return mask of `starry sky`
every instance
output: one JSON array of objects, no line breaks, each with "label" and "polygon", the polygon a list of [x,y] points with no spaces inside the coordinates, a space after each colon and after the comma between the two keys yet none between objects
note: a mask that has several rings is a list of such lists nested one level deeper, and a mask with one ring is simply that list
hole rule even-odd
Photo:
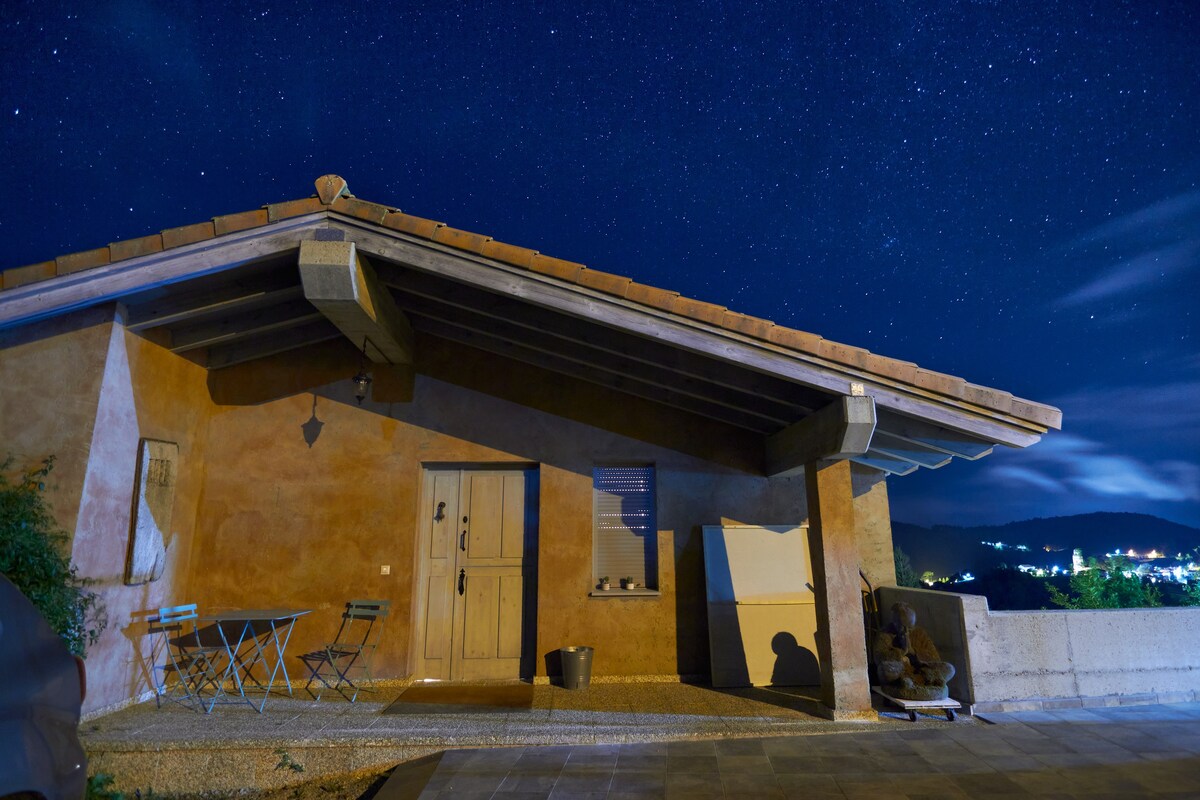
[{"label": "starry sky", "polygon": [[0,5],[0,144],[2,269],[308,194],[319,174],[340,173],[357,196],[788,325],[1063,408],[1065,428],[1034,447],[890,480],[894,518],[922,524],[984,524],[1092,511],[1140,511],[1200,527],[1200,353],[1197,346],[1200,246],[1200,4],[1186,2],[628,2],[315,3],[117,2],[67,3],[6,1]]}]

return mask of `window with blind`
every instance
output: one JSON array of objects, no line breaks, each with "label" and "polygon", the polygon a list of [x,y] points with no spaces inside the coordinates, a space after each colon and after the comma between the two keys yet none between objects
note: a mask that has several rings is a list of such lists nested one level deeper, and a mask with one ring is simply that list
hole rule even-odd
[{"label": "window with blind", "polygon": [[609,577],[615,585],[623,578],[633,577],[640,587],[657,588],[657,547],[655,470],[653,466],[606,466],[593,469],[594,521],[593,534],[595,579]]}]

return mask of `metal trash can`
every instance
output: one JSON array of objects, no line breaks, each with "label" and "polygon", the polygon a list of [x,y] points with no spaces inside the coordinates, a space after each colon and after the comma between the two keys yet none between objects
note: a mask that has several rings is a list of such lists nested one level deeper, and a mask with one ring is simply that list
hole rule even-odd
[{"label": "metal trash can", "polygon": [[594,649],[588,646],[569,646],[560,649],[563,673],[563,686],[568,689],[587,689],[590,683],[592,661]]}]

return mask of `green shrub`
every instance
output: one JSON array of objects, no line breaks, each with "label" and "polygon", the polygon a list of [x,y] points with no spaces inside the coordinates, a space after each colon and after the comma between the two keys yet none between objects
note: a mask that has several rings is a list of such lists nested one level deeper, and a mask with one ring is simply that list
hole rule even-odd
[{"label": "green shrub", "polygon": [[1161,594],[1156,587],[1147,584],[1138,576],[1129,559],[1117,555],[1100,562],[1093,558],[1088,558],[1087,569],[1071,576],[1069,594],[1065,594],[1054,587],[1049,587],[1051,601],[1058,606],[1070,609],[1099,609],[1157,607],[1162,605]]},{"label": "green shrub", "polygon": [[87,589],[87,582],[77,576],[76,569],[62,552],[66,547],[67,534],[57,527],[45,500],[45,480],[53,468],[54,456],[49,456],[38,466],[27,469],[16,482],[10,481],[7,474],[11,465],[11,457],[0,464],[0,571],[39,609],[50,625],[66,642],[71,652],[83,656],[87,647],[95,643],[106,624],[97,595]]}]

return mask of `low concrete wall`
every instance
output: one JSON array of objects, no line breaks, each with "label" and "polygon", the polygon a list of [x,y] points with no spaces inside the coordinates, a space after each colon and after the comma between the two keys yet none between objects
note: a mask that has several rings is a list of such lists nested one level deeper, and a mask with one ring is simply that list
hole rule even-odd
[{"label": "low concrete wall", "polygon": [[951,684],[951,695],[981,711],[1197,700],[1200,683],[1200,608],[1177,608],[990,612],[985,597],[885,586],[878,591],[885,620],[893,602],[902,601],[911,605],[946,660],[954,663],[959,673]]}]

